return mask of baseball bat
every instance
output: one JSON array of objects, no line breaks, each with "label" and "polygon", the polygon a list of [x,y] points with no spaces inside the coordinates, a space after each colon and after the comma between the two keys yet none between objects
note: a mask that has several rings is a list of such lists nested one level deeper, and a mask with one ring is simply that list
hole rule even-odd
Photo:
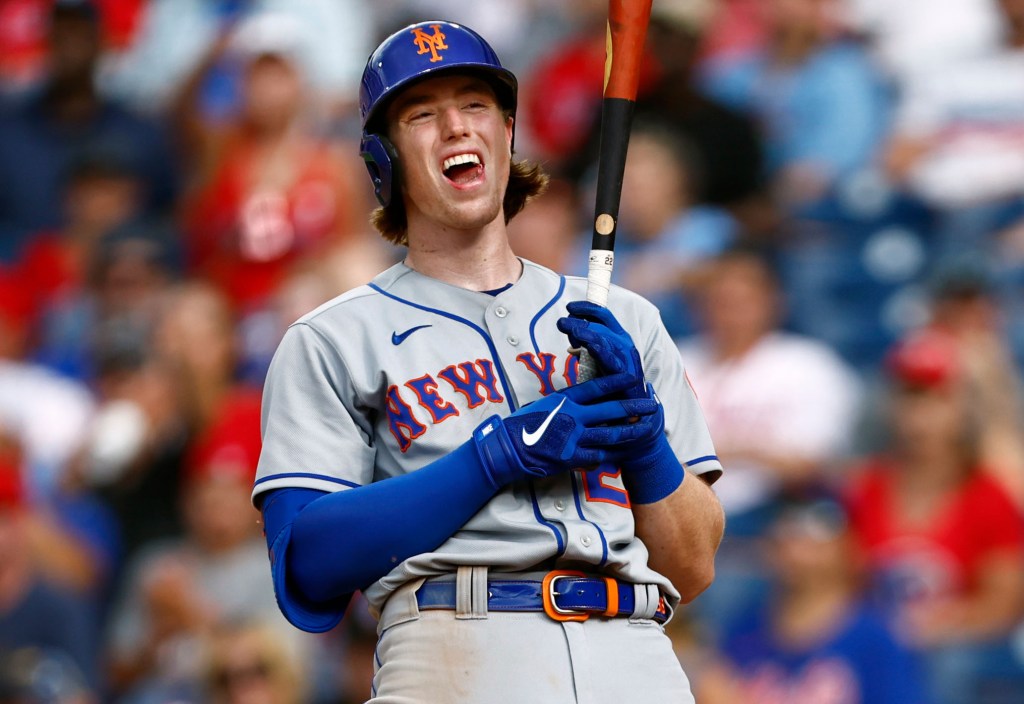
[{"label": "baseball bat", "polygon": [[[614,261],[614,246],[623,178],[633,113],[638,87],[644,44],[653,0],[610,0],[606,37],[605,74],[601,117],[594,225],[588,267],[587,301],[606,306]],[[583,349],[580,353],[578,381],[582,382],[595,377],[597,370],[594,359]]]}]

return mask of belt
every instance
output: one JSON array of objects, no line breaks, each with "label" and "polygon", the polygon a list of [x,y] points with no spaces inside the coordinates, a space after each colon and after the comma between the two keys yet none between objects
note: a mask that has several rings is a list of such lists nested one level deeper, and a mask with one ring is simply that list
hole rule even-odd
[{"label": "belt", "polygon": [[[607,577],[589,577],[581,572],[562,570],[549,572],[542,580],[488,580],[488,611],[504,612],[542,611],[556,621],[586,621],[592,614],[607,617],[627,617],[633,615],[635,607],[634,584]],[[415,593],[419,609],[456,609],[456,582],[427,581]],[[663,596],[652,619],[661,623],[667,622],[668,612]]]}]

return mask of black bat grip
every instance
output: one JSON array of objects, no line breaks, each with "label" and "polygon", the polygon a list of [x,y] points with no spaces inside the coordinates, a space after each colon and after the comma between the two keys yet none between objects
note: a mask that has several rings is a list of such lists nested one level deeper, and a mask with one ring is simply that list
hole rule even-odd
[{"label": "black bat grip", "polygon": [[[634,101],[620,98],[604,98],[602,108],[602,119],[593,235],[588,267],[587,301],[603,306],[607,305],[612,267],[614,263],[614,246],[621,193],[633,111]],[[586,381],[595,377],[598,370],[595,362],[586,349],[581,349],[579,359],[578,382]]]},{"label": "black bat grip", "polygon": [[[595,221],[592,244],[592,249],[613,251],[630,130],[635,101],[619,98],[605,98],[602,103],[602,117],[595,205]],[[602,215],[608,215],[612,221],[603,220]]]}]

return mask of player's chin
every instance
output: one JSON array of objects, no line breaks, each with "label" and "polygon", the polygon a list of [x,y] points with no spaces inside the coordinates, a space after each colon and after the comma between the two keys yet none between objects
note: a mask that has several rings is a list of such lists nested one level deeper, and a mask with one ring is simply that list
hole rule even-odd
[{"label": "player's chin", "polygon": [[454,204],[449,214],[450,225],[459,230],[476,230],[486,227],[502,216],[501,199],[491,198],[482,198]]}]

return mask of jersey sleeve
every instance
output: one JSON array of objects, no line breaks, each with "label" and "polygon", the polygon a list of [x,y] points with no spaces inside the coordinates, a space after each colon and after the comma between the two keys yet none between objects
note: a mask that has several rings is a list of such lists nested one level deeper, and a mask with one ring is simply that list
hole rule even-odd
[{"label": "jersey sleeve", "polygon": [[723,469],[718,457],[701,406],[686,374],[682,358],[677,347],[652,306],[654,320],[651,324],[642,352],[645,375],[665,407],[666,433],[678,459],[688,471],[701,476],[706,482],[713,483],[721,476]]},{"label": "jersey sleeve", "polygon": [[330,492],[365,485],[372,481],[375,452],[372,443],[372,429],[367,415],[358,411],[358,394],[342,356],[316,329],[306,323],[297,323],[288,329],[273,358],[264,388],[261,422],[263,444],[252,499],[258,506],[260,494],[271,489],[298,487]]}]

